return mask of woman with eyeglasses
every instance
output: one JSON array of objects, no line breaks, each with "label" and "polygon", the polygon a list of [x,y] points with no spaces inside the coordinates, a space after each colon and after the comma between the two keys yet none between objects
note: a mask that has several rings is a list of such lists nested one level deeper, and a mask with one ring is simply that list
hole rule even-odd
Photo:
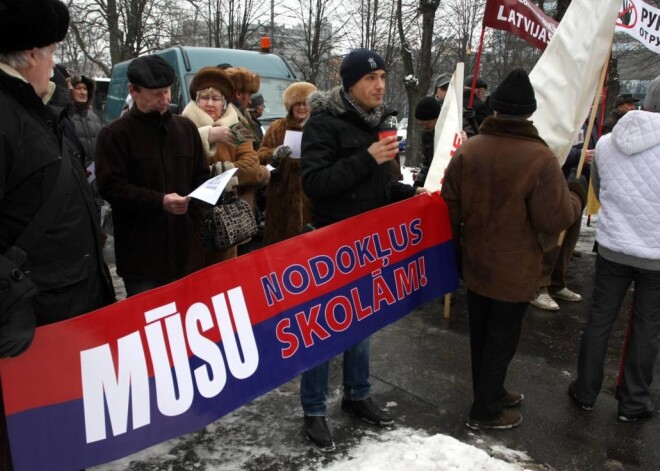
[{"label": "woman with eyeglasses", "polygon": [[[234,167],[239,168],[235,175],[238,179],[237,190],[238,196],[247,201],[254,210],[254,194],[257,188],[268,183],[270,175],[267,169],[260,165],[249,134],[244,132],[246,127],[238,112],[229,102],[233,94],[233,84],[228,75],[220,68],[213,66],[200,69],[191,82],[190,93],[192,100],[183,111],[182,115],[192,120],[198,128],[213,175]],[[237,257],[237,246],[233,246],[224,252],[207,252],[207,266],[229,259]]]},{"label": "woman with eyeglasses", "polygon": [[264,235],[264,245],[275,243],[299,235],[305,225],[311,221],[309,200],[302,190],[300,172],[300,155],[294,155],[290,146],[284,144],[287,132],[302,132],[304,124],[310,116],[311,109],[308,103],[309,96],[318,89],[315,85],[305,82],[297,82],[288,86],[283,93],[283,101],[288,113],[286,117],[273,122],[264,136],[258,152],[259,160],[263,165],[270,164],[276,168],[267,189]]}]

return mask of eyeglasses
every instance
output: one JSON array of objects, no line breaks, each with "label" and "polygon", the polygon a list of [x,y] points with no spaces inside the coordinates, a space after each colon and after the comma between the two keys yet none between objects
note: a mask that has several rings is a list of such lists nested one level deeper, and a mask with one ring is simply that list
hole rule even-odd
[{"label": "eyeglasses", "polygon": [[198,98],[199,102],[204,101],[210,101],[214,103],[223,103],[224,101],[224,97],[222,96],[207,96],[203,95]]}]

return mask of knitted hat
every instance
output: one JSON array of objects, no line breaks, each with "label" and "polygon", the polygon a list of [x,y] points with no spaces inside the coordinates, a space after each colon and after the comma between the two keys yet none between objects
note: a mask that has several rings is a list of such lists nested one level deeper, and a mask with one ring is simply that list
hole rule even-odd
[{"label": "knitted hat", "polygon": [[388,67],[385,61],[377,52],[368,49],[361,48],[352,51],[345,56],[340,67],[340,74],[342,81],[342,87],[347,93],[350,88],[364,76],[377,70],[382,70],[387,71]]},{"label": "knitted hat", "polygon": [[421,99],[417,104],[415,110],[415,118],[424,121],[437,119],[440,113],[441,107],[440,101],[433,96],[429,96]]},{"label": "knitted hat", "polygon": [[[486,89],[488,88],[488,84],[480,77],[478,77],[476,83],[475,89],[482,88]],[[471,75],[470,75],[465,78],[464,85],[466,87],[472,87],[473,77],[475,76]]]},{"label": "knitted hat", "polygon": [[297,103],[306,102],[311,94],[317,90],[316,86],[307,82],[297,82],[288,86],[283,93],[284,104],[287,111],[290,112],[293,106]]},{"label": "knitted hat", "polygon": [[260,85],[260,76],[243,67],[230,67],[224,70],[233,82],[234,91],[248,92],[252,94],[258,92]]},{"label": "knitted hat", "polygon": [[639,99],[635,97],[631,94],[621,94],[616,97],[614,106],[615,108],[625,103],[636,103],[640,101]]},{"label": "knitted hat", "polygon": [[643,105],[643,109],[646,111],[656,112],[660,112],[660,75],[650,82],[645,99]]},{"label": "knitted hat", "polygon": [[509,73],[491,95],[491,105],[494,110],[504,114],[513,115],[524,115],[533,113],[537,107],[534,90],[529,79],[527,72],[522,69],[515,69]]},{"label": "knitted hat", "polygon": [[133,59],[129,65],[127,71],[127,76],[131,84],[140,86],[149,89],[155,89],[168,87],[176,80],[175,72],[172,66],[160,56],[156,55],[148,55]]},{"label": "knitted hat", "polygon": [[438,76],[435,81],[435,86],[434,84],[435,89],[443,87],[448,87],[449,84],[451,79],[451,75],[446,73]]},{"label": "knitted hat", "polygon": [[38,48],[62,41],[66,35],[69,24],[69,13],[65,4],[58,0],[0,0],[0,53],[10,53],[30,49],[34,47]]},{"label": "knitted hat", "polygon": [[233,92],[234,90],[232,81],[225,72],[225,71],[217,67],[210,66],[200,69],[195,75],[190,84],[189,90],[191,99],[195,100],[198,92],[207,88],[212,87],[219,91],[225,98],[230,99],[233,97]]}]

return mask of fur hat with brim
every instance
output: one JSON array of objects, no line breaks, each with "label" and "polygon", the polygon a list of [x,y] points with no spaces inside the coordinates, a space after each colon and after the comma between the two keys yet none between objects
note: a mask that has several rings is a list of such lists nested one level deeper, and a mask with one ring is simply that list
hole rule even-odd
[{"label": "fur hat with brim", "polygon": [[65,4],[58,0],[0,0],[0,53],[8,53],[43,47],[62,41],[66,35],[69,24],[69,13]]},{"label": "fur hat with brim", "polygon": [[293,106],[297,103],[306,103],[310,95],[314,92],[318,90],[316,86],[307,82],[297,82],[288,86],[283,93],[284,104],[287,112],[290,112]]},{"label": "fur hat with brim", "polygon": [[492,108],[500,113],[510,115],[524,115],[531,114],[536,110],[537,106],[535,98],[535,93],[530,81],[529,77],[526,71],[522,69],[515,69],[509,73],[492,94],[490,103]]},{"label": "fur hat with brim", "polygon": [[234,91],[248,92],[252,94],[258,92],[260,85],[260,76],[243,67],[231,67],[224,70],[233,82]]},{"label": "fur hat with brim", "polygon": [[232,81],[225,71],[215,66],[201,68],[192,79],[189,90],[191,99],[195,100],[198,92],[211,87],[217,89],[226,99],[231,99],[233,96],[234,87]]}]

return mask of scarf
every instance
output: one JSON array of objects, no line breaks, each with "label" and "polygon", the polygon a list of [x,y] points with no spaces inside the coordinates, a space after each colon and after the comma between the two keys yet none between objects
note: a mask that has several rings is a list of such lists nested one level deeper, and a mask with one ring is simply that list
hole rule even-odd
[{"label": "scarf", "polygon": [[384,105],[381,104],[369,112],[365,111],[347,92],[342,89],[341,91],[342,95],[358,114],[365,122],[370,128],[376,128],[380,124],[381,120],[384,110]]}]

